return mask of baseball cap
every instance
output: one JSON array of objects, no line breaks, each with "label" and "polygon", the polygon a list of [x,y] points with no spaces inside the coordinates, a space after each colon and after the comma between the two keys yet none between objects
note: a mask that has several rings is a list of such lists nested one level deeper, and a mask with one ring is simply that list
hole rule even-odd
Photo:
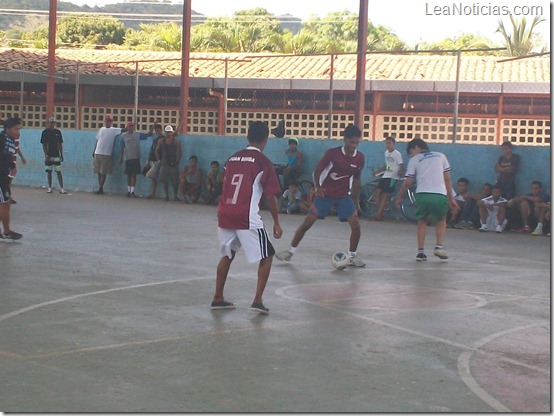
[{"label": "baseball cap", "polygon": [[57,122],[56,118],[54,117],[50,117],[48,120],[50,123],[55,122]]},{"label": "baseball cap", "polygon": [[110,114],[106,114],[105,117],[106,120],[113,120],[113,116]]},{"label": "baseball cap", "polygon": [[129,121],[131,122],[127,122],[126,125],[126,127],[130,127],[135,126],[135,122]]},{"label": "baseball cap", "polygon": [[297,137],[292,137],[290,138],[289,138],[288,142],[290,143],[292,141],[296,143],[298,146],[299,140]]},{"label": "baseball cap", "polygon": [[167,125],[164,129],[165,132],[174,132],[174,130],[172,126],[171,125]]}]

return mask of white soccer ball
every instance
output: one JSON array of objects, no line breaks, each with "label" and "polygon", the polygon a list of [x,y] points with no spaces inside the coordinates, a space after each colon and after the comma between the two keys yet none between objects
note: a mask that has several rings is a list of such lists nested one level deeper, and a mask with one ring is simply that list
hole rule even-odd
[{"label": "white soccer ball", "polygon": [[332,264],[334,268],[338,270],[342,270],[345,269],[348,264],[348,256],[343,252],[336,252],[332,257]]}]

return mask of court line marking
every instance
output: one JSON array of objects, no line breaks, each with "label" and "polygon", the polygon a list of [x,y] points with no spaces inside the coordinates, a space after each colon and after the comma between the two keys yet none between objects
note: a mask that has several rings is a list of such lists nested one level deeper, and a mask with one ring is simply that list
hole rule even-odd
[{"label": "court line marking", "polygon": [[[513,328],[490,335],[479,340],[473,344],[475,349],[476,350],[463,350],[458,359],[458,372],[463,381],[477,396],[490,405],[498,412],[514,412],[491,395],[479,385],[479,384],[473,377],[471,373],[470,361],[474,352],[479,352],[488,353],[479,349],[482,348],[481,347],[494,339],[507,334],[536,327],[543,326],[545,323],[537,323],[524,326]],[[515,360],[504,360],[520,366],[539,371],[544,374],[548,374],[548,371],[545,373],[544,370],[518,362]],[[502,359],[505,357],[501,356],[498,358]],[[493,356],[498,354],[492,353]]]}]

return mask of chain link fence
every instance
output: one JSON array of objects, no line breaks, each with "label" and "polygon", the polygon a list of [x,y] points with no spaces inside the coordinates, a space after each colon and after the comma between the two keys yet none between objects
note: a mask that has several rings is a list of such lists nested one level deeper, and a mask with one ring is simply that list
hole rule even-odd
[{"label": "chain link fence", "polygon": [[[366,140],[380,140],[386,136],[394,136],[400,142],[420,137],[429,142],[446,143],[498,144],[508,140],[516,144],[550,146],[550,66],[548,56],[508,61],[498,57],[468,56],[456,53],[439,55],[423,54],[402,55],[368,54],[363,131]],[[277,137],[292,136],[315,139],[340,139],[343,128],[354,121],[356,56],[344,54],[322,56],[202,55],[191,56],[187,133],[198,135],[245,135],[250,122],[256,120],[266,121]],[[80,50],[69,59],[61,50],[55,80],[55,114],[64,129],[97,130],[102,124],[104,114],[111,113],[117,126],[136,120],[138,130],[146,131],[155,123],[178,127],[181,102],[180,53],[155,59],[104,61],[100,52]],[[0,82],[0,118],[22,115],[27,127],[43,128],[46,120],[46,55],[41,59],[25,60],[5,71]]]}]

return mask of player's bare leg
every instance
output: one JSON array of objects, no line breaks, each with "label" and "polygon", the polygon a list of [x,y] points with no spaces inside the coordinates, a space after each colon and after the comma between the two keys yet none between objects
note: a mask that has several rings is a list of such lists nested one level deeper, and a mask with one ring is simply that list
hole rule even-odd
[{"label": "player's bare leg", "polygon": [[223,291],[224,293],[224,288],[231,264],[235,256],[235,252],[232,252],[232,257],[223,256],[220,260],[217,267],[216,274],[216,284],[214,296],[214,302],[220,302],[224,300]]},{"label": "player's bare leg", "polygon": [[305,234],[313,225],[317,220],[317,216],[312,214],[308,214],[303,222],[297,229],[293,238],[291,242],[291,247],[297,247],[303,238]]},{"label": "player's bare leg", "polygon": [[260,260],[258,270],[258,277],[256,291],[254,299],[254,303],[262,303],[262,298],[270,273],[273,259],[273,255]]}]

